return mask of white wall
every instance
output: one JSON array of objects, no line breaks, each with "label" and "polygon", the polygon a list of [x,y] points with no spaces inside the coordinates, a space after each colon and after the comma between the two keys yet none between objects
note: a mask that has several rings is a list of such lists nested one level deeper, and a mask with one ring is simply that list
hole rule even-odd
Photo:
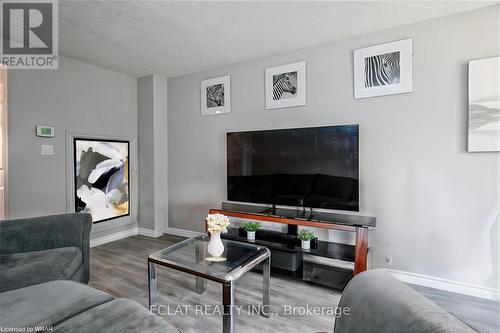
[{"label": "white wall", "polygon": [[[66,212],[66,152],[65,131],[113,136],[137,137],[137,82],[135,78],[61,56],[58,70],[10,70],[8,74],[9,152],[9,217],[14,218],[61,213]],[[100,231],[105,234],[132,227],[115,221],[94,224],[93,233]],[[47,139],[35,136],[35,124],[55,126],[55,137]],[[54,156],[42,156],[40,150],[42,144],[54,145]],[[133,169],[130,177],[137,177]],[[132,200],[137,200],[137,195],[133,193]],[[136,225],[136,221],[132,218],[131,223]]]},{"label": "white wall", "polygon": [[[474,284],[498,288],[499,278],[499,153],[466,153],[467,62],[472,59],[499,55],[499,5],[471,12],[406,26],[317,47],[309,48],[221,68],[174,78],[168,80],[168,99],[169,219],[170,227],[201,231],[203,218],[210,207],[219,207],[226,197],[225,132],[232,131],[360,123],[360,145],[361,213],[377,216],[377,229],[371,233],[372,267],[385,267],[384,256],[393,257],[392,268]],[[413,37],[414,67],[413,93],[357,100],[353,99],[352,50],[375,44]],[[307,61],[307,106],[266,111],[264,104],[264,68],[302,60]],[[231,74],[232,114],[200,117],[200,80]]]}]

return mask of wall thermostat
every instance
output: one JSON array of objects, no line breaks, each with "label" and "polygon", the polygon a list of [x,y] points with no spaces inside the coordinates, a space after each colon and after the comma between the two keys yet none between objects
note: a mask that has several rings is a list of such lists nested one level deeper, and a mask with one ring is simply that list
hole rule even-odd
[{"label": "wall thermostat", "polygon": [[40,137],[54,137],[54,127],[47,126],[43,125],[37,125],[36,128],[36,135]]}]

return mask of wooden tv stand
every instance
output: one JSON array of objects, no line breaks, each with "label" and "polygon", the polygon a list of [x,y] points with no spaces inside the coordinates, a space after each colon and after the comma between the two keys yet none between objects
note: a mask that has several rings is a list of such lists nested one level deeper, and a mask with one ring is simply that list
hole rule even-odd
[{"label": "wooden tv stand", "polygon": [[353,225],[331,221],[315,220],[310,220],[298,218],[287,217],[250,212],[244,212],[235,210],[223,209],[210,209],[209,213],[214,214],[219,213],[227,216],[245,219],[254,220],[292,225],[309,227],[343,231],[355,233],[354,258],[354,266],[353,275],[363,272],[367,269],[368,237],[368,226],[360,225]]}]

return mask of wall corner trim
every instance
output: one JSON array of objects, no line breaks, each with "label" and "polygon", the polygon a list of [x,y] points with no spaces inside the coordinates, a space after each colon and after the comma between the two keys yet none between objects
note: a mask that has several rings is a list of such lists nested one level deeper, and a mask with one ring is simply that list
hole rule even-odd
[{"label": "wall corner trim", "polygon": [[153,230],[144,228],[133,227],[128,229],[104,236],[93,239],[91,239],[90,243],[90,247],[94,247],[125,238],[139,235],[147,237],[154,238],[160,237],[164,233]]},{"label": "wall corner trim", "polygon": [[157,238],[164,234],[163,233],[158,231],[145,228],[138,228],[138,230],[137,234],[143,236],[149,237],[152,238]]},{"label": "wall corner trim", "polygon": [[138,233],[138,229],[139,228],[136,227],[132,228],[121,231],[108,235],[100,237],[93,239],[90,240],[90,246],[91,248],[97,246],[124,238],[137,235]]},{"label": "wall corner trim", "polygon": [[452,280],[444,279],[436,277],[403,271],[388,269],[382,269],[389,273],[390,273],[398,279],[406,283],[418,285],[456,293],[490,300],[499,301],[500,299],[500,289],[493,288],[479,285],[470,284]]}]

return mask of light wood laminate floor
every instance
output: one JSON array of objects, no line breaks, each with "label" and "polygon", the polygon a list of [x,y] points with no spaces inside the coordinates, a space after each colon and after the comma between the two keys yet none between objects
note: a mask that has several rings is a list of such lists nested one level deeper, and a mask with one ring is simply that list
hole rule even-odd
[{"label": "light wood laminate floor", "polygon": [[[238,306],[242,306],[241,315],[237,316],[236,325],[237,332],[247,333],[284,332],[288,333],[303,332],[333,332],[334,316],[328,313],[317,315],[286,315],[286,306],[303,306],[308,305],[329,311],[330,307],[336,308],[340,299],[340,294],[322,287],[275,277],[271,277],[271,302],[274,315],[269,319],[253,314],[248,314],[246,310],[253,305],[260,306],[262,299],[262,276],[257,273],[249,272],[236,283],[235,299]],[[147,307],[148,298],[147,273],[147,259],[148,255],[184,239],[168,234],[155,239],[141,236],[135,236],[102,245],[91,249],[91,286],[108,291],[116,297],[124,297],[133,299]],[[184,333],[213,333],[221,332],[221,318],[215,307],[221,305],[221,288],[217,283],[208,282],[206,290],[201,296],[194,292],[194,278],[187,274],[157,266],[158,278],[159,303],[169,307],[162,309],[169,312],[163,317]],[[500,307],[498,303],[428,288],[414,287],[420,292],[480,332],[489,333],[500,332],[499,313]]]},{"label": "light wood laminate floor", "polygon": [[[274,311],[279,313],[268,318],[247,313],[248,305],[262,305],[262,274],[250,272],[236,282],[235,297],[237,306],[244,306],[236,320],[236,331],[245,333],[284,332],[333,332],[334,317],[327,314],[315,316],[284,315],[285,305],[300,306],[307,304],[324,308],[336,307],[340,299],[339,293],[323,288],[295,281],[271,277],[271,304]],[[118,297],[130,298],[148,306],[147,269],[147,258],[149,254],[162,249],[183,239],[179,237],[165,235],[156,239],[139,236],[131,237],[102,245],[91,249],[91,286],[105,290]],[[220,284],[208,282],[206,290],[201,296],[194,292],[194,277],[168,268],[157,266],[159,303],[167,305],[170,313],[164,317],[184,333],[209,333],[222,332],[222,322],[221,317],[213,306],[221,304],[221,289]],[[178,304],[187,305],[181,309],[177,308]]]}]

